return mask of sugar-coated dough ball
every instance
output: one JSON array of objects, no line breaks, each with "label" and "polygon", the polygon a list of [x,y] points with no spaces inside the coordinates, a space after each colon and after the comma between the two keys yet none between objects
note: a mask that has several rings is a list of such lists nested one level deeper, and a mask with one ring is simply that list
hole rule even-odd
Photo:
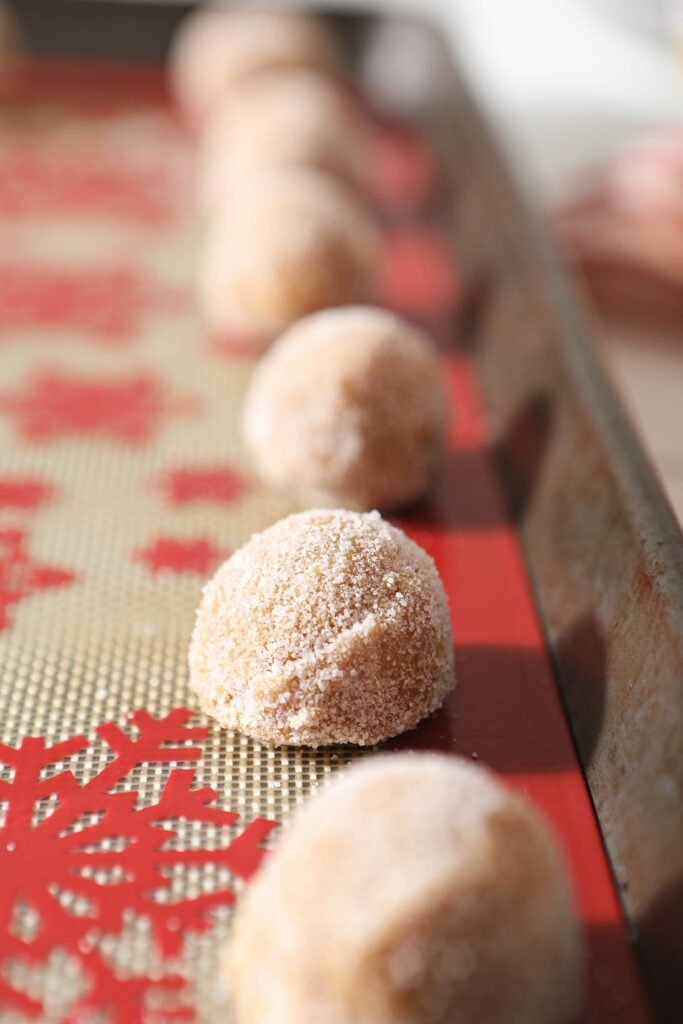
[{"label": "sugar-coated dough ball", "polygon": [[207,327],[218,332],[233,332],[269,338],[301,316],[323,308],[360,301],[367,297],[375,238],[375,226],[370,214],[349,191],[318,171],[288,168],[250,178],[229,192],[224,207],[211,223],[199,258],[198,299]]},{"label": "sugar-coated dough ball", "polygon": [[569,1024],[580,1002],[582,967],[581,942],[569,883],[559,850],[549,829],[527,802],[512,794],[487,771],[456,758],[431,754],[375,756],[352,768],[303,808],[242,897],[237,909],[226,964],[238,1024]]},{"label": "sugar-coated dough ball", "polygon": [[217,208],[229,190],[256,170],[284,166],[306,166],[316,168],[352,184],[358,182],[360,177],[364,133],[360,117],[334,82],[322,73],[306,70],[273,72],[251,80],[235,93],[226,95],[208,119],[199,154],[198,199],[200,207],[206,211]]},{"label": "sugar-coated dough ball", "polygon": [[275,69],[303,67],[322,69],[333,67],[336,62],[335,46],[323,24],[312,18],[285,12],[228,11],[215,8],[210,8],[189,15],[177,33],[169,58],[171,84],[177,100],[190,121],[200,123],[223,95],[256,75]]},{"label": "sugar-coated dough ball", "polygon": [[373,307],[350,307],[317,313],[293,325],[268,352],[257,368],[248,391],[243,418],[243,434],[259,472],[268,482],[295,493],[303,503],[364,509],[397,507],[421,496],[427,490],[440,453],[446,417],[440,362],[430,339],[420,330],[391,313]]},{"label": "sugar-coated dough ball", "polygon": [[253,538],[222,565],[204,590],[190,647],[190,683],[203,710],[224,724],[266,743],[312,745],[335,743],[373,744],[409,729],[438,707],[454,684],[452,640],[447,600],[433,560],[420,548],[376,513],[362,514],[338,510],[314,510],[287,517]]}]

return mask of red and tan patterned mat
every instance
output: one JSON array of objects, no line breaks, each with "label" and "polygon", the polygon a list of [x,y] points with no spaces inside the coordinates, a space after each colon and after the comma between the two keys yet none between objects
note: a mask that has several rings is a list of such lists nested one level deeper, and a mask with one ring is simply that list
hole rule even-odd
[{"label": "red and tan patterned mat", "polygon": [[[193,307],[192,278],[198,227],[192,213],[191,148],[166,106],[160,71],[34,67],[0,114],[0,646],[4,744],[0,749],[0,1020],[129,1023],[229,1020],[216,969],[217,951],[228,930],[231,905],[293,807],[340,766],[367,753],[345,748],[273,750],[218,728],[194,712],[187,684],[186,650],[202,582],[225,555],[291,509],[287,500],[258,486],[245,461],[237,430],[241,397],[253,365],[240,340],[207,338]],[[439,748],[489,764],[541,806],[562,837],[576,882],[590,950],[589,1004],[583,1022],[637,1024],[649,1020],[590,803],[559,702],[519,550],[488,448],[490,438],[473,367],[462,353],[444,356],[456,413],[443,472],[430,501],[401,524],[434,556],[451,597],[459,686],[443,711],[390,748]],[[430,229],[402,216],[389,236],[376,273],[379,297],[409,314],[443,319],[458,293],[450,252]],[[430,157],[407,137],[385,133],[378,140],[373,168],[374,190],[387,207],[417,198],[430,181]]]}]

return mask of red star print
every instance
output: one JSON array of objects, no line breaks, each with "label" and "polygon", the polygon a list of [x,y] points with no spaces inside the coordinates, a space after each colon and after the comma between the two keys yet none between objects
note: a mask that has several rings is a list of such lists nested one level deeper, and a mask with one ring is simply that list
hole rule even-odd
[{"label": "red star print", "polygon": [[380,248],[375,285],[378,303],[403,313],[420,317],[445,317],[452,311],[459,295],[459,282],[452,251],[446,239],[437,231],[424,227],[410,227],[396,230],[387,233]]},{"label": "red star print", "polygon": [[11,606],[41,590],[64,585],[73,581],[75,577],[73,573],[32,560],[26,549],[26,531],[19,529],[0,529],[0,631],[9,625],[9,610]]},{"label": "red star print", "polygon": [[0,170],[0,211],[7,217],[34,217],[66,212],[84,215],[93,214],[132,221],[152,226],[166,222],[175,215],[182,201],[183,182],[177,168],[169,167],[168,158],[143,165],[123,163],[120,153],[104,152],[98,146],[92,151],[44,152],[24,141],[13,146],[3,159]]},{"label": "red star print", "polygon": [[134,558],[146,564],[152,574],[164,572],[206,574],[221,560],[227,556],[227,552],[204,537],[185,539],[166,537],[159,537],[158,539],[134,553]]},{"label": "red star print", "polygon": [[262,350],[264,346],[247,335],[226,334],[210,336],[208,344],[209,351],[216,355],[233,359],[255,358]]},{"label": "red star print", "polygon": [[49,501],[55,491],[51,485],[38,479],[30,478],[18,478],[0,477],[0,508],[18,508],[32,510]]},{"label": "red star print", "polygon": [[405,126],[384,125],[377,128],[372,142],[366,179],[366,185],[373,198],[386,209],[403,209],[424,203],[434,188],[436,176],[434,159],[426,141]]},{"label": "red star print", "polygon": [[245,478],[231,466],[180,467],[170,471],[157,480],[157,484],[171,502],[178,505],[201,501],[205,501],[229,504],[239,499],[249,486]]},{"label": "red star print", "polygon": [[174,311],[181,307],[182,297],[179,292],[155,283],[125,267],[103,267],[76,272],[50,267],[0,265],[0,341],[9,332],[28,328],[73,329],[84,332],[88,338],[111,343],[122,343],[133,339],[145,314],[157,311]]},{"label": "red star print", "polygon": [[173,399],[155,377],[142,373],[113,380],[106,378],[79,378],[57,371],[44,371],[31,379],[15,392],[0,393],[0,411],[15,418],[18,431],[26,440],[35,441],[76,434],[99,434],[132,444],[145,442],[154,434],[165,414],[188,411],[188,398]]}]

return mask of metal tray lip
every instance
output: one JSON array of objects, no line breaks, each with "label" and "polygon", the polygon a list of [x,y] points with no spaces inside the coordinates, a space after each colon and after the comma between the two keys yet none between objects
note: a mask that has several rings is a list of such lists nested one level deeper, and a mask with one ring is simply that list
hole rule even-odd
[{"label": "metal tray lip", "polygon": [[[590,340],[590,313],[578,284],[562,266],[557,251],[513,168],[507,166],[507,180],[527,224],[529,239],[536,253],[536,270],[542,275],[558,311],[558,331],[564,363],[576,386],[576,396],[590,414],[613,459],[613,467],[618,470],[617,481],[624,497],[631,497],[635,503],[628,508],[640,533],[646,530],[653,536],[659,533],[662,542],[671,545],[673,557],[664,564],[656,580],[656,586],[669,585],[680,606],[681,615],[676,621],[683,623],[683,532],[657,477],[656,472],[640,441],[635,427],[619,396],[597,347]],[[500,162],[504,161],[504,154],[499,154]]]},{"label": "metal tray lip", "polygon": [[[558,332],[564,364],[574,384],[577,399],[589,414],[610,455],[612,468],[630,517],[640,536],[665,547],[659,552],[662,562],[653,581],[654,588],[666,593],[667,602],[675,602],[677,610],[674,621],[679,625],[683,652],[683,533],[626,409],[618,394],[596,345],[590,341],[589,314],[578,286],[562,268],[556,251],[523,189],[516,187],[516,196],[529,227],[529,237],[537,254],[536,270],[542,275],[558,313]],[[517,184],[512,171],[508,180],[514,188]]]},{"label": "metal tray lip", "polygon": [[[587,424],[608,466],[607,484],[625,525],[624,535],[651,590],[669,653],[658,682],[667,684],[669,694],[683,691],[683,533],[636,431],[612,381],[591,332],[591,311],[578,282],[563,268],[557,250],[492,123],[480,115],[466,84],[455,72],[458,92],[470,109],[462,124],[471,131],[476,124],[478,149],[487,152],[486,171],[501,192],[507,192],[512,230],[522,231],[526,244],[519,248],[522,264],[539,284],[552,335],[550,345],[556,355],[560,382],[559,393],[569,397],[575,410],[572,417]],[[620,781],[608,771],[604,780],[593,779],[577,745],[577,750],[626,920],[634,923],[633,938],[657,1019],[675,1020],[681,985],[672,979],[675,969],[680,973],[680,953],[673,948],[672,928],[680,901],[671,904],[669,915],[651,923],[643,917],[643,905],[629,909],[627,892],[618,881],[620,838],[612,835],[610,817],[619,801]],[[529,581],[558,684],[564,674],[576,675],[577,669],[563,663],[563,655],[553,635],[552,601],[544,575],[543,556],[535,550],[529,524],[522,519],[516,524]],[[655,872],[649,895],[657,904],[671,889],[665,871]],[[647,675],[627,682],[647,695]],[[640,798],[652,791],[652,771],[650,766]],[[661,735],[669,747],[676,739],[671,731]],[[573,714],[565,701],[565,713],[570,726],[574,726]],[[484,400],[496,423],[484,380]],[[612,592],[620,594],[615,579]],[[551,502],[548,513],[559,508]],[[494,269],[500,272],[503,259]],[[621,749],[628,749],[622,737]],[[671,860],[671,839],[667,851]]]}]

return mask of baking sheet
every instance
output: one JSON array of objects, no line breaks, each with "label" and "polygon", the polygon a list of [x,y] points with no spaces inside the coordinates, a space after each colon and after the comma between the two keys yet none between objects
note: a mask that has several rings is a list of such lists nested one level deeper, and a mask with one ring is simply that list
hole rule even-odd
[{"label": "baking sheet", "polygon": [[[226,1020],[225,994],[216,982],[216,952],[229,929],[230,906],[260,855],[294,807],[341,766],[373,752],[342,748],[273,750],[218,728],[195,712],[187,684],[186,650],[202,582],[225,554],[292,509],[286,498],[263,489],[252,477],[237,432],[240,401],[254,363],[238,339],[208,338],[193,307],[192,280],[199,230],[191,205],[192,147],[169,110],[160,70],[34,65],[2,114],[0,133],[0,585],[3,730],[3,753],[2,922],[0,926],[0,1004],[3,1021],[108,1019],[117,1021]],[[388,239],[377,276],[382,299],[431,322],[442,342],[454,416],[443,471],[430,500],[399,523],[434,556],[451,600],[459,683],[443,711],[386,749],[442,749],[490,765],[538,804],[560,833],[575,881],[589,948],[588,1006],[581,1021],[635,1023],[650,1019],[583,777],[569,735],[493,456],[474,364],[458,344],[447,308],[459,289],[438,231],[438,205],[424,216],[414,211],[417,145],[384,131],[375,191],[384,194]],[[26,736],[62,745],[51,755]],[[432,271],[416,282],[415,268],[432,259]],[[191,797],[190,784],[216,793]],[[172,835],[157,843],[161,823]]]}]

